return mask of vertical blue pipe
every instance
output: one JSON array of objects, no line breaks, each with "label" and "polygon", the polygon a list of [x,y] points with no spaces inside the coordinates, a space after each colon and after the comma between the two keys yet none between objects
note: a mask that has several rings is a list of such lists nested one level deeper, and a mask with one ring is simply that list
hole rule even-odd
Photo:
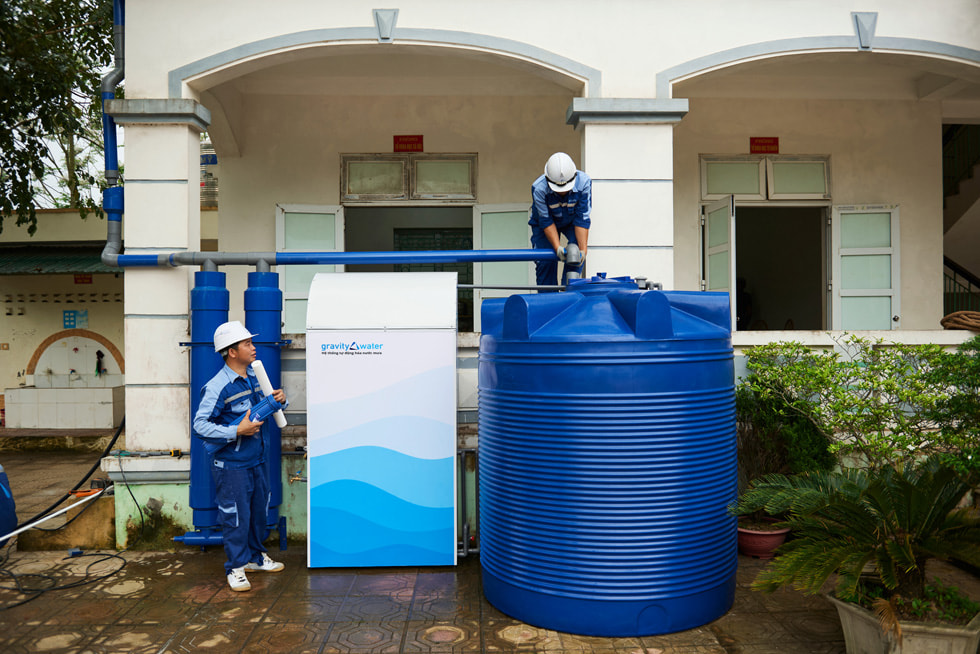
[{"label": "vertical blue pipe", "polygon": [[[252,333],[258,335],[252,340],[256,347],[256,358],[261,360],[274,388],[281,388],[281,316],[283,296],[279,286],[279,273],[265,272],[249,272],[248,277],[248,287],[244,293],[245,326]],[[268,418],[262,429],[265,446],[267,474],[271,493],[271,498],[267,525],[274,529],[278,523],[278,508],[282,502],[281,453],[281,431],[274,419]]]},{"label": "vertical blue pipe", "polygon": [[[195,286],[191,291],[191,360],[190,383],[190,414],[192,422],[201,400],[201,388],[224,366],[221,356],[214,351],[213,340],[215,328],[228,320],[229,302],[229,293],[226,287],[226,273],[214,271],[197,271],[195,275]],[[199,531],[215,529],[217,533],[213,544],[221,544],[214,485],[210,468],[210,458],[201,441],[192,436],[190,449],[191,455],[190,504],[193,511],[193,524]]]}]

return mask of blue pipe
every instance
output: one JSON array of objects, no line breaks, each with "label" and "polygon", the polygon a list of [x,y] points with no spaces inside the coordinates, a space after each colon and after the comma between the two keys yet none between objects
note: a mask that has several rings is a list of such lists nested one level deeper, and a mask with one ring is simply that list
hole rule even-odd
[{"label": "blue pipe", "polygon": [[[192,422],[200,402],[200,390],[224,365],[219,353],[214,352],[213,335],[216,328],[228,320],[229,302],[229,293],[226,287],[226,273],[214,271],[197,271],[194,276],[195,285],[190,294],[191,361],[190,374],[190,414]],[[197,532],[189,532],[181,539],[187,544],[221,544],[221,537],[213,478],[210,469],[210,458],[200,439],[192,437],[190,445],[190,475],[189,504],[192,510],[192,519]],[[190,542],[188,538],[196,539],[205,538],[204,543]]]},{"label": "blue pipe", "polygon": [[[281,314],[284,296],[279,288],[279,274],[271,272],[251,272],[247,274],[248,286],[244,294],[245,326],[250,332],[257,335],[253,340],[256,350],[256,358],[262,362],[273,388],[281,388]],[[278,508],[282,503],[281,454],[281,431],[274,419],[267,419],[262,428],[262,434],[265,444],[265,466],[271,494],[266,524],[271,529],[275,529],[279,520]]]},{"label": "blue pipe", "polygon": [[388,264],[411,263],[452,263],[475,262],[503,262],[553,260],[557,258],[555,252],[549,249],[513,249],[509,250],[463,250],[429,251],[367,252],[334,252],[314,253],[276,252],[275,265],[308,264]]},{"label": "blue pipe", "polygon": [[[248,265],[264,267],[271,265],[376,264],[488,262],[512,262],[550,260],[557,260],[557,254],[549,249],[500,249],[496,250],[398,251],[366,252],[255,252],[237,253],[215,252],[179,252],[155,255],[121,255],[116,265],[124,266],[180,265]],[[581,262],[580,254],[574,243],[567,247],[567,261],[574,263]]]},{"label": "blue pipe", "polygon": [[[108,265],[117,265],[122,239],[122,215],[124,211],[124,196],[122,187],[117,186],[119,180],[117,135],[115,121],[105,110],[106,102],[115,98],[115,89],[124,77],[124,0],[113,0],[113,13],[114,68],[103,77],[101,85],[101,96],[103,104],[102,120],[105,164],[105,175],[108,187],[103,191],[103,207],[107,217],[107,240],[101,256],[102,261]],[[131,261],[129,265],[160,265]],[[143,257],[148,255],[133,255]]]}]

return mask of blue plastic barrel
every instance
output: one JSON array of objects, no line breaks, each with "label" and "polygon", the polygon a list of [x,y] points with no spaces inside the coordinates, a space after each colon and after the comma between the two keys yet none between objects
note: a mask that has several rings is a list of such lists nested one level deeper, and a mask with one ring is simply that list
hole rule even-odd
[{"label": "blue plastic barrel", "polygon": [[479,369],[480,554],[486,598],[503,613],[535,626],[577,634],[626,637],[676,632],[707,624],[727,612],[733,601],[737,560],[735,520],[726,510],[736,496],[736,452],[733,360],[728,293],[643,291],[630,278],[595,278],[573,282],[566,293],[515,296],[483,303]]}]

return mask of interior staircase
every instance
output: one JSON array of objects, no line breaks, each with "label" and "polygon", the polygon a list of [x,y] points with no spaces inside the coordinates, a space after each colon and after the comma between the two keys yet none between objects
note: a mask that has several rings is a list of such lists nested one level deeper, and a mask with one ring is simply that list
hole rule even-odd
[{"label": "interior staircase", "polygon": [[980,311],[980,125],[944,125],[943,137],[944,231],[944,306],[946,315],[955,311]]}]

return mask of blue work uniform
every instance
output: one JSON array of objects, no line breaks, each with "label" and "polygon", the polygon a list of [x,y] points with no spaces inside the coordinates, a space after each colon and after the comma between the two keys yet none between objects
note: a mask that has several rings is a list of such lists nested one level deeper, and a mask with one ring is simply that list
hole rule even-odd
[{"label": "blue work uniform", "polygon": [[202,398],[193,423],[195,435],[202,439],[205,448],[211,456],[211,468],[215,486],[219,520],[222,530],[224,548],[228,559],[225,564],[225,574],[250,562],[261,563],[265,550],[263,543],[271,495],[265,471],[265,445],[261,430],[250,436],[238,436],[237,425],[248,411],[263,398],[252,369],[248,368],[244,378],[225,365],[201,390]]},{"label": "blue work uniform", "polygon": [[[532,202],[528,224],[532,228],[531,241],[532,248],[553,249],[544,234],[545,229],[554,223],[559,235],[564,235],[569,243],[578,244],[573,228],[578,227],[589,229],[591,224],[590,217],[592,204],[591,195],[591,178],[582,171],[577,171],[573,187],[564,197],[551,190],[545,175],[541,175],[532,185]],[[558,281],[556,261],[537,261],[536,266],[537,285],[556,285]],[[581,264],[565,264],[561,282],[565,284],[567,272],[581,272]]]}]

